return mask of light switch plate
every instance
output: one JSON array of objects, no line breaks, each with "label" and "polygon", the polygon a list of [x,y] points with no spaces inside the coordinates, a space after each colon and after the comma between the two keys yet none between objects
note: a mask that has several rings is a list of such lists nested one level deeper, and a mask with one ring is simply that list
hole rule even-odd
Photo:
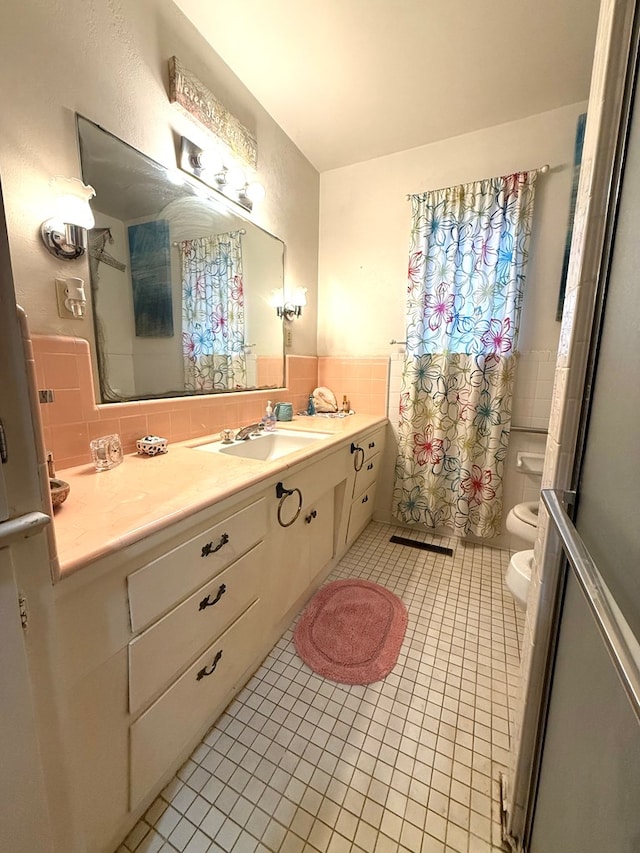
[{"label": "light switch plate", "polygon": [[65,306],[66,292],[66,279],[57,279],[55,280],[58,311],[59,316],[64,319],[76,319],[71,311]]},{"label": "light switch plate", "polygon": [[291,348],[292,346],[292,329],[290,328],[286,328],[284,338],[285,336],[285,348]]}]

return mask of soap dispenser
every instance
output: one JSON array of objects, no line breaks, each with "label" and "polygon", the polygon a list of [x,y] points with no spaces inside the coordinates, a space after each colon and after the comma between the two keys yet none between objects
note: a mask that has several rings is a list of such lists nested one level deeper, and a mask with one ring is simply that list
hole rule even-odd
[{"label": "soap dispenser", "polygon": [[309,396],[307,410],[307,415],[312,416],[316,415],[316,409],[314,401],[313,392]]},{"label": "soap dispenser", "polygon": [[277,420],[272,407],[272,401],[269,400],[266,409],[265,414],[262,420],[264,427],[265,431],[272,431],[276,429]]}]

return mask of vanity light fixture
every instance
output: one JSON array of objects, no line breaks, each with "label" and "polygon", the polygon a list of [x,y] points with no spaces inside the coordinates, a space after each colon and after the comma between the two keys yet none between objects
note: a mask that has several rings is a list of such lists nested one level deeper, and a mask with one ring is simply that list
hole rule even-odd
[{"label": "vanity light fixture", "polygon": [[79,258],[85,253],[87,246],[87,231],[96,224],[89,202],[95,195],[94,189],[76,178],[66,178],[58,176],[51,181],[56,196],[54,216],[43,223],[41,227],[41,235],[46,248],[59,259],[72,260]]},{"label": "vanity light fixture", "polygon": [[284,292],[280,290],[275,290],[272,292],[271,305],[276,308],[277,317],[290,321],[297,317],[301,316],[303,307],[307,304],[306,296],[307,288],[298,287],[291,291]]},{"label": "vanity light fixture", "polygon": [[201,148],[182,136],[181,141],[180,168],[197,178],[208,186],[216,189],[228,198],[237,202],[248,211],[252,210],[253,204],[262,200],[265,196],[264,187],[256,181],[249,180],[245,169],[236,162],[227,152],[222,153],[218,147]]}]

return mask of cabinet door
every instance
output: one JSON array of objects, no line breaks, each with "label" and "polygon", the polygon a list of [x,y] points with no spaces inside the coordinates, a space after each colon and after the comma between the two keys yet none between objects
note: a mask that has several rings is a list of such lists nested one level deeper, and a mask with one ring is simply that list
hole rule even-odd
[{"label": "cabinet door", "polygon": [[333,490],[325,494],[312,504],[303,508],[296,521],[289,528],[277,528],[274,532],[273,559],[270,563],[269,571],[265,579],[268,585],[263,594],[273,602],[275,620],[280,619],[311,585],[318,574],[333,557],[334,529],[334,515]]},{"label": "cabinet door", "polygon": [[372,516],[375,498],[376,483],[372,483],[366,491],[354,500],[351,507],[347,536],[347,545],[350,546],[365,528]]}]

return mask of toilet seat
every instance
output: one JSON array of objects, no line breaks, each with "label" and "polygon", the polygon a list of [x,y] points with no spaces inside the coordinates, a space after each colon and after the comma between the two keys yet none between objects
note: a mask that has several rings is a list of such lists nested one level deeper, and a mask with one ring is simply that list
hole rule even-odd
[{"label": "toilet seat", "polygon": [[534,550],[525,550],[514,554],[511,558],[505,578],[506,585],[513,596],[516,602],[521,608],[526,609],[528,593],[531,577],[534,554]]},{"label": "toilet seat", "polygon": [[536,500],[531,502],[525,502],[518,504],[513,507],[513,511],[516,517],[525,523],[529,524],[536,527],[538,523],[538,516],[539,504]]},{"label": "toilet seat", "polygon": [[507,516],[506,523],[506,530],[518,537],[526,543],[533,544],[535,541],[537,533],[538,515],[538,502],[531,501],[515,505],[510,511]]}]

